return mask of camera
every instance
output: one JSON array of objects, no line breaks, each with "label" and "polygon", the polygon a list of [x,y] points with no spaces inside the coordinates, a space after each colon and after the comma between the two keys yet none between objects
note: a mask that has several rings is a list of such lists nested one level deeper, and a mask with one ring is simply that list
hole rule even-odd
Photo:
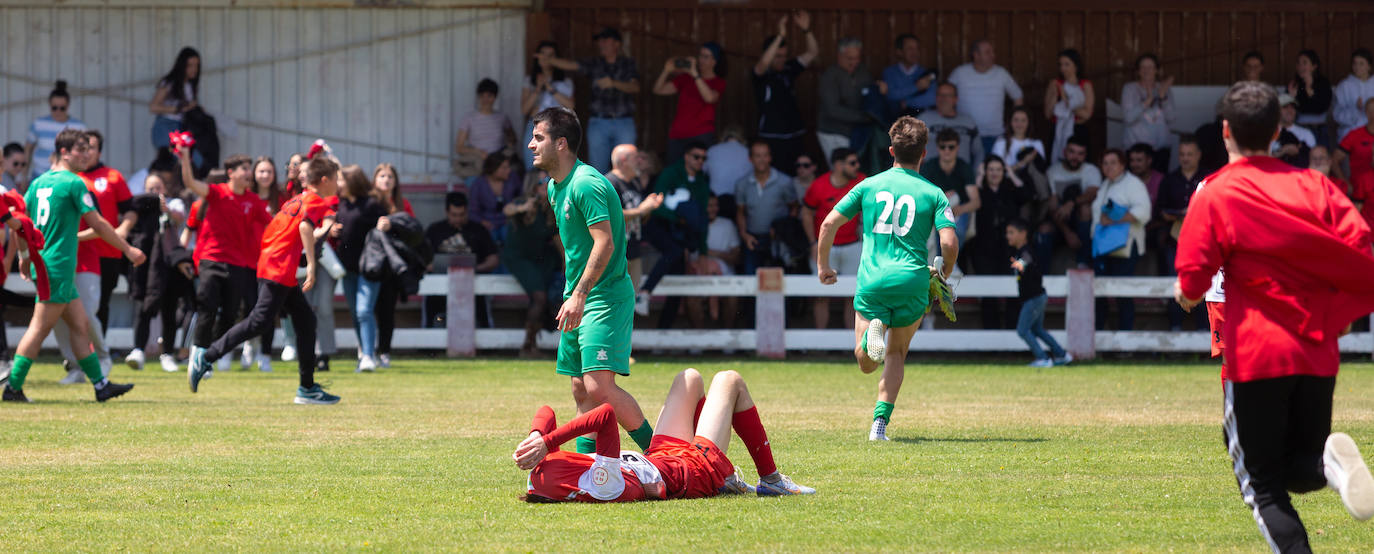
[{"label": "camera", "polygon": [[691,61],[687,58],[684,57],[675,59],[674,66],[679,69],[688,69],[691,65]]}]

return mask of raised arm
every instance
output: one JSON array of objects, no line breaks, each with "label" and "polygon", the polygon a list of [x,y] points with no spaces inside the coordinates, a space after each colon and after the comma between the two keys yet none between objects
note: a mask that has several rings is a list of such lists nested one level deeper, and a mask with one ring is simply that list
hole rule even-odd
[{"label": "raised arm", "polygon": [[513,456],[518,467],[528,470],[533,468],[550,452],[557,451],[560,446],[573,438],[588,434],[594,435],[597,445],[597,454],[606,458],[619,458],[620,452],[619,428],[614,411],[610,404],[603,404],[558,427],[553,409],[544,405],[537,411],[528,436],[517,447]]},{"label": "raised arm", "polygon": [[186,187],[199,197],[204,198],[208,196],[209,189],[207,184],[195,178],[191,164],[190,152],[186,149],[182,148],[177,152],[180,159],[182,179]]},{"label": "raised arm", "polygon": [[778,50],[785,39],[787,27],[788,16],[784,15],[779,22],[778,27],[778,32],[774,38],[756,63],[753,69],[755,75],[762,75],[767,72],[777,54]]}]

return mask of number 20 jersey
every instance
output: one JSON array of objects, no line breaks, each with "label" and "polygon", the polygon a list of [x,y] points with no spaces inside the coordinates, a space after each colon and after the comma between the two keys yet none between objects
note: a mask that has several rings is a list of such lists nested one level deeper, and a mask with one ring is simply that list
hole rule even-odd
[{"label": "number 20 jersey", "polygon": [[858,295],[888,296],[926,294],[929,279],[927,242],[933,230],[954,227],[953,215],[943,191],[914,171],[895,167],[868,178],[855,187],[834,208],[849,218],[862,211],[863,254],[858,276]]}]

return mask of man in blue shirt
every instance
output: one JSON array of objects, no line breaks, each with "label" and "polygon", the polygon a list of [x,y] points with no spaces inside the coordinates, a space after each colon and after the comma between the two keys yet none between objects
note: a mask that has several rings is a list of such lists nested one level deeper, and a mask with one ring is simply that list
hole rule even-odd
[{"label": "man in blue shirt", "polygon": [[887,96],[889,114],[893,116],[906,115],[915,115],[920,111],[932,108],[935,104],[935,72],[920,65],[920,42],[914,34],[904,33],[896,38],[894,45],[899,61],[883,70],[882,79],[887,85]]}]

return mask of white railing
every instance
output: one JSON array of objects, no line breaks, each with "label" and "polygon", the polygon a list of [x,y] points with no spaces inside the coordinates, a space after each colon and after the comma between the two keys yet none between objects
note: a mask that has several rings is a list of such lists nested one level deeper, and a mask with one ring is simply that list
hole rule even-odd
[{"label": "white railing", "polygon": [[[632,343],[637,350],[731,350],[775,358],[785,357],[786,351],[851,351],[854,347],[852,329],[785,329],[784,304],[786,297],[851,298],[855,289],[854,277],[841,277],[836,285],[823,286],[812,275],[783,275],[776,268],[764,268],[755,276],[666,276],[655,290],[655,296],[744,296],[756,298],[756,321],[753,329],[635,329]],[[1047,276],[1043,282],[1050,298],[1066,298],[1065,329],[1049,331],[1079,359],[1091,359],[1099,352],[1207,352],[1210,344],[1207,332],[1127,331],[1096,331],[1094,301],[1096,297],[1173,298],[1173,277],[1094,277],[1091,271],[1075,270],[1064,276]],[[397,349],[444,350],[453,357],[474,356],[477,350],[507,350],[519,348],[524,339],[524,329],[477,329],[475,323],[476,296],[524,296],[524,291],[511,275],[475,275],[469,267],[451,267],[447,275],[428,275],[421,281],[419,295],[447,297],[447,327],[442,329],[398,328],[392,346]],[[936,328],[918,331],[910,348],[915,351],[988,352],[1026,350],[1026,346],[1013,330],[939,329],[944,317],[937,314],[930,318]],[[1016,298],[1016,281],[1008,276],[965,276],[956,286],[960,298]],[[1341,351],[1349,353],[1374,353],[1374,332],[1350,334],[1340,340]],[[132,328],[114,328],[107,331],[107,342],[117,350],[132,346]],[[352,327],[334,329],[339,348],[356,348],[356,337]],[[559,333],[541,331],[536,338],[540,348],[555,349]],[[32,284],[12,274],[6,286],[16,292],[33,293]],[[25,329],[10,325],[8,339],[15,345]],[[122,281],[114,294],[125,294]],[[56,347],[51,336],[44,346]],[[335,294],[343,294],[341,283]]]}]

